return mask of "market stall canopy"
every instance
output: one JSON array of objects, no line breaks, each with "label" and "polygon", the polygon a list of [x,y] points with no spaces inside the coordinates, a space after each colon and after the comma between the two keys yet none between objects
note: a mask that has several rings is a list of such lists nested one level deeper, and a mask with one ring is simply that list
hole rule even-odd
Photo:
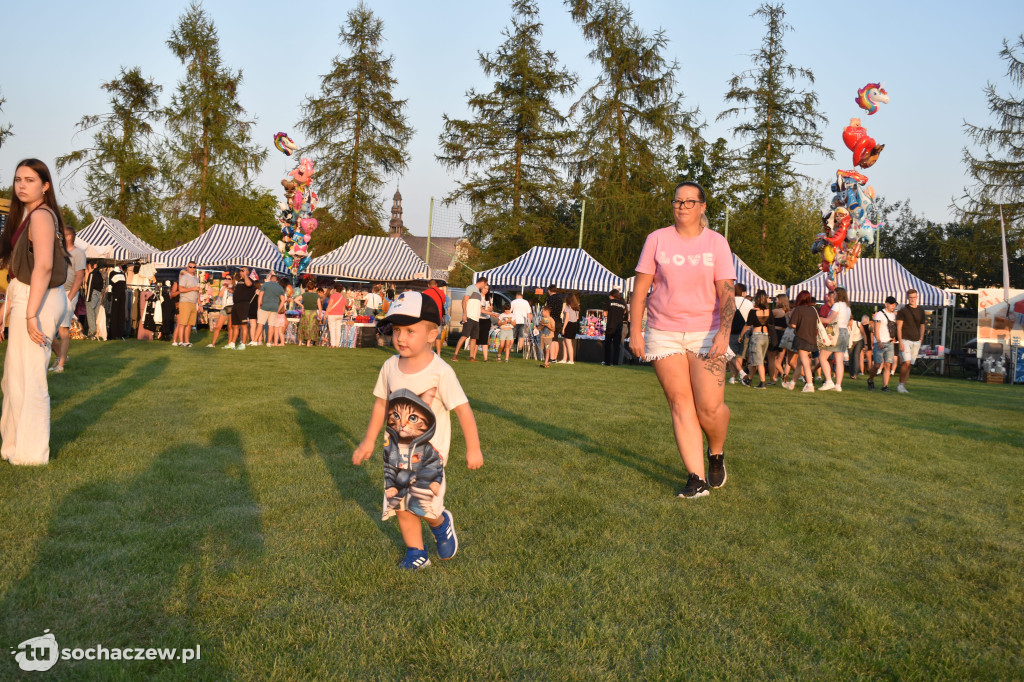
[{"label": "market stall canopy", "polygon": [[120,262],[128,262],[142,260],[149,260],[158,250],[154,247],[135,235],[122,223],[118,220],[100,216],[76,234],[76,243],[80,241],[92,246],[96,253],[105,254],[93,256],[87,252],[87,258],[102,258]]},{"label": "market stall canopy", "polygon": [[109,245],[103,246],[97,246],[89,243],[79,236],[76,236],[74,246],[84,252],[87,259],[94,260],[102,259],[103,260],[114,260],[113,255],[113,247]]},{"label": "market stall canopy", "polygon": [[[312,259],[305,272],[314,275],[366,281],[404,281],[429,279],[427,264],[403,240],[394,238],[357,235],[340,247],[322,256]],[[434,278],[447,281],[448,272],[434,270]]]},{"label": "market stall canopy", "polygon": [[[906,290],[913,288],[919,292],[919,304],[924,307],[938,308],[952,306],[954,302],[954,295],[946,292],[914,276],[894,259],[860,258],[853,269],[845,271],[837,276],[837,286],[845,288],[851,303],[883,305],[886,296],[894,296],[900,304],[906,303]],[[807,290],[819,301],[823,300],[827,292],[826,283],[826,273],[820,272],[812,277],[788,288],[791,301],[800,291]]]},{"label": "market stall canopy", "polygon": [[232,267],[250,267],[281,272],[285,270],[281,255],[276,246],[264,233],[254,226],[235,226],[216,224],[194,240],[169,250],[155,253],[152,260],[168,268],[182,268],[193,260],[199,268]]},{"label": "market stall canopy", "polygon": [[[737,275],[736,282],[744,284],[747,288],[748,294],[753,295],[760,289],[764,289],[770,298],[786,292],[787,288],[783,285],[775,284],[768,281],[761,277],[748,266],[733,252],[733,262]],[[635,276],[625,280],[625,291],[630,294],[633,291]]]},{"label": "market stall canopy", "polygon": [[560,289],[588,292],[608,293],[612,288],[623,288],[623,280],[607,269],[583,249],[546,247],[533,247],[529,251],[507,263],[485,271],[475,273],[474,278],[485,277],[492,288],[546,287],[553,284]]}]

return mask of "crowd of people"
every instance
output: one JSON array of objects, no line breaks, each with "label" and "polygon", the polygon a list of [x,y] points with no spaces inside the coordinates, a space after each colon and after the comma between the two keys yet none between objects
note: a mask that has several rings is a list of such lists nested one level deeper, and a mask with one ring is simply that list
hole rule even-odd
[{"label": "crowd of people", "polygon": [[[193,334],[200,320],[208,324],[213,336],[207,347],[217,347],[223,333],[228,342],[222,348],[236,351],[257,345],[284,346],[288,319],[295,318],[298,324],[296,342],[306,345],[340,346],[342,325],[360,315],[371,316],[387,306],[394,294],[378,284],[372,288],[304,278],[296,286],[288,279],[271,272],[261,276],[256,270],[246,267],[212,273],[216,294],[204,303],[199,300],[204,283],[194,261],[189,262],[176,278],[164,279],[151,272],[145,275],[138,266],[100,268],[93,263],[85,264],[85,256],[77,249],[69,252],[81,254],[82,271],[79,281],[68,281],[69,301],[73,292],[78,294],[72,302],[80,337],[96,340],[137,338],[147,340],[155,338],[170,341],[173,346],[191,347]],[[73,232],[66,228],[69,240],[73,240]]]},{"label": "crowd of people", "polygon": [[[827,391],[842,392],[844,378],[848,372],[851,379],[866,377],[867,388],[874,391],[876,377],[881,377],[881,392],[889,392],[890,377],[898,375],[897,392],[905,394],[911,369],[917,359],[925,332],[925,315],[918,303],[920,293],[913,289],[906,291],[907,304],[896,311],[897,299],[893,296],[887,297],[883,308],[872,316],[864,315],[858,320],[853,316],[847,291],[841,287],[828,293],[820,308],[809,291],[801,291],[792,305],[787,295],[779,294],[772,305],[766,292],[759,289],[752,298],[747,296],[746,287],[739,282],[735,287],[736,314],[731,327],[729,356],[732,373],[728,383],[739,383],[759,389],[775,384],[792,391],[798,381],[803,383],[802,392]],[[754,385],[752,378],[756,373],[758,383]]]},{"label": "crowd of people", "polygon": [[[476,362],[477,352],[482,350],[483,362],[488,362],[488,349],[493,325],[497,325],[498,356],[508,362],[513,348],[521,353],[528,344],[536,344],[542,368],[549,368],[553,364],[575,364],[580,330],[581,303],[579,294],[574,291],[562,292],[553,284],[548,286],[545,302],[532,305],[524,297],[521,291],[514,294],[515,298],[507,305],[496,305],[489,296],[490,286],[485,277],[480,277],[466,291],[462,301],[462,325],[452,360],[458,363],[460,351],[465,347],[470,362]],[[621,290],[614,289],[609,292],[602,311],[604,319],[604,359],[601,364],[608,366],[621,364],[623,329],[629,317]]]}]

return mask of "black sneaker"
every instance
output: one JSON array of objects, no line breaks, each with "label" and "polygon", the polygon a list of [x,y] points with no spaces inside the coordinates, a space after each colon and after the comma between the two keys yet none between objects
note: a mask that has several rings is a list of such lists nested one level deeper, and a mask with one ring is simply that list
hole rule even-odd
[{"label": "black sneaker", "polygon": [[879,390],[882,392],[889,392],[890,390],[888,386],[884,386]]},{"label": "black sneaker", "polygon": [[758,383],[760,384],[755,388],[765,390],[767,386],[766,383],[762,381],[762,382]]},{"label": "black sneaker", "polygon": [[741,379],[741,383],[745,386],[749,387],[751,386],[751,382],[749,378],[750,377],[743,377],[745,378]]},{"label": "black sneaker", "polygon": [[709,489],[706,483],[695,474],[690,473],[687,483],[683,490],[677,493],[677,497],[690,499],[709,495]]},{"label": "black sneaker", "polygon": [[709,463],[707,475],[707,483],[712,488],[721,488],[725,483],[727,478],[726,471],[724,464],[724,453],[716,455],[712,455],[709,450],[708,457]]},{"label": "black sneaker", "polygon": [[867,382],[867,386],[868,390],[874,390],[875,388],[874,381],[870,378]]}]

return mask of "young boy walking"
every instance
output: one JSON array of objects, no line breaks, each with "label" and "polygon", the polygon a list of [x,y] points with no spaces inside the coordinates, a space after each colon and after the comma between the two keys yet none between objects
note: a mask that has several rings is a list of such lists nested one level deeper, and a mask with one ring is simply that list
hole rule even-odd
[{"label": "young boy walking", "polygon": [[359,465],[372,456],[381,427],[386,427],[384,442],[384,495],[382,521],[396,515],[407,552],[399,567],[406,570],[419,570],[431,564],[423,541],[422,521],[427,521],[435,538],[439,559],[451,559],[459,548],[451,512],[443,507],[447,483],[446,466],[451,436],[450,411],[454,410],[465,438],[467,467],[473,471],[484,464],[473,412],[453,370],[431,350],[440,330],[445,294],[435,287],[422,292],[403,292],[390,306],[386,320],[393,325],[393,345],[399,353],[386,361],[380,371],[374,393],[376,398],[364,439],[353,452],[353,464]]}]

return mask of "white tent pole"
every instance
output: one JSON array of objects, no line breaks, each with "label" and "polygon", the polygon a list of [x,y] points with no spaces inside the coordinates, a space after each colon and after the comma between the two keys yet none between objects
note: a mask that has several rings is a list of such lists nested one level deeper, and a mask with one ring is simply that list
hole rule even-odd
[{"label": "white tent pole", "polygon": [[948,308],[944,307],[942,310],[942,330],[940,338],[941,338],[944,351],[940,358],[940,376],[945,376],[946,339],[947,317]]}]

